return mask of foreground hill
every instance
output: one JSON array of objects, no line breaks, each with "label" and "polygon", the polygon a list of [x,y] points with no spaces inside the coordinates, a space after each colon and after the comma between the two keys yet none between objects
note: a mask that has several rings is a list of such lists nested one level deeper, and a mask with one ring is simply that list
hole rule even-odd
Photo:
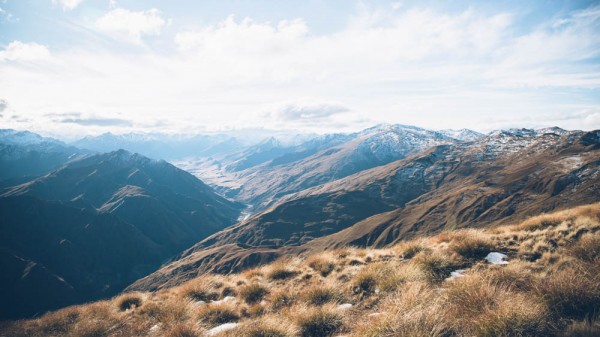
[{"label": "foreground hill", "polygon": [[214,234],[184,252],[178,259],[145,278],[136,282],[130,289],[146,290],[175,285],[206,271],[228,273],[282,256],[308,250],[319,251],[346,245],[367,246],[382,246],[420,235],[458,228],[493,226],[502,221],[518,221],[534,214],[598,201],[600,197],[598,178],[600,171],[600,132],[571,132],[556,129],[539,131],[517,130],[494,133],[476,142],[437,146],[402,160],[360,172],[351,176],[286,196],[268,209],[236,225]]},{"label": "foreground hill", "polygon": [[[59,169],[23,184],[4,189],[0,195],[0,217],[2,224],[0,231],[0,250],[3,261],[12,268],[3,271],[1,289],[8,292],[0,307],[1,317],[23,317],[73,303],[113,295],[137,279],[149,273],[174,255],[205,237],[235,222],[241,206],[219,196],[195,177],[163,161],[157,161],[121,150],[109,153],[94,155],[67,164]],[[54,284],[56,291],[35,292],[49,284]]]},{"label": "foreground hill", "polygon": [[312,337],[345,336],[367,337],[386,336],[597,336],[600,332],[600,204],[596,203],[559,212],[532,217],[520,223],[492,228],[446,231],[437,235],[403,242],[384,249],[341,248],[317,254],[290,258],[237,274],[223,275],[207,274],[174,288],[164,289],[154,293],[136,292],[120,295],[110,300],[66,308],[29,321],[8,322],[0,327],[0,335],[9,336],[243,336]]}]

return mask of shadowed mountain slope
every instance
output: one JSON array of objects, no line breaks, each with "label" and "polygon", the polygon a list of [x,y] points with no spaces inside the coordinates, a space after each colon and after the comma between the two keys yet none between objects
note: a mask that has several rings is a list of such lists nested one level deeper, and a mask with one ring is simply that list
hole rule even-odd
[{"label": "shadowed mountain slope", "polygon": [[[23,184],[4,189],[0,197],[0,205],[3,209],[0,245],[4,259],[12,261],[16,274],[7,275],[3,281],[10,284],[9,289],[23,289],[21,293],[13,294],[23,299],[24,312],[10,312],[13,317],[29,315],[62,305],[65,301],[55,301],[56,292],[37,298],[28,298],[27,292],[36,283],[38,287],[45,283],[40,280],[63,280],[57,284],[71,303],[103,297],[116,293],[135,280],[147,274],[176,254],[207,236],[235,222],[242,206],[221,197],[192,175],[163,161],[157,161],[121,150],[109,153],[96,155],[69,163],[57,170]],[[38,265],[38,283],[19,276],[27,274],[25,266]],[[14,304],[4,302],[2,311]]]}]

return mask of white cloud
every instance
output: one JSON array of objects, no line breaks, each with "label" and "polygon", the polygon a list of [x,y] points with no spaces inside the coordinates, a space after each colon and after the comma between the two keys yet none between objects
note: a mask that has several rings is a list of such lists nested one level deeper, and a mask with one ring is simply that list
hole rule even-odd
[{"label": "white cloud", "polygon": [[63,9],[64,11],[73,10],[83,2],[83,0],[52,0],[52,3],[56,5],[56,4],[60,5]]},{"label": "white cloud", "polygon": [[35,43],[26,43],[19,41],[12,41],[4,50],[0,51],[0,61],[34,61],[46,59],[50,58],[50,53],[46,46]]},{"label": "white cloud", "polygon": [[141,11],[132,11],[122,8],[114,8],[96,21],[96,27],[102,31],[113,35],[118,38],[123,39],[136,44],[141,44],[143,36],[159,35],[166,22],[159,10],[154,8],[149,10]]},{"label": "white cloud", "polygon": [[321,120],[337,114],[349,111],[348,108],[338,104],[320,103],[322,104],[289,104],[284,106],[274,114],[276,117],[284,121],[309,120]]},{"label": "white cloud", "polygon": [[[600,53],[599,23],[592,8],[525,30],[515,26],[519,16],[508,13],[485,14],[472,9],[451,14],[409,7],[405,5],[396,11],[366,11],[355,17],[343,29],[323,34],[314,33],[304,19],[294,19],[277,22],[259,22],[248,18],[236,19],[231,16],[219,23],[181,32],[174,37],[177,50],[163,50],[165,42],[154,48],[136,50],[135,54],[103,49],[91,50],[74,48],[52,53],[52,63],[32,69],[1,63],[0,91],[14,110],[40,116],[32,119],[41,127],[63,130],[65,125],[56,125],[42,117],[49,111],[83,111],[96,118],[119,118],[131,121],[114,127],[143,128],[168,117],[168,124],[160,129],[189,130],[202,128],[249,127],[306,128],[312,131],[352,129],[379,122],[397,122],[435,128],[455,128],[470,127],[484,131],[499,126],[531,126],[538,120],[550,120],[559,124],[588,129],[597,126],[598,100],[589,97],[600,88],[600,71],[594,58]],[[160,34],[166,23],[158,10],[136,12],[115,8],[97,21],[98,28],[131,42],[142,43],[145,36]],[[545,118],[583,110],[595,112],[587,115],[577,115],[568,121]],[[89,130],[93,125],[84,126],[70,123],[70,131]],[[0,55],[0,60],[10,60],[8,48]],[[119,112],[126,112],[126,118],[113,116]],[[520,119],[524,115],[531,116],[529,120]]]}]

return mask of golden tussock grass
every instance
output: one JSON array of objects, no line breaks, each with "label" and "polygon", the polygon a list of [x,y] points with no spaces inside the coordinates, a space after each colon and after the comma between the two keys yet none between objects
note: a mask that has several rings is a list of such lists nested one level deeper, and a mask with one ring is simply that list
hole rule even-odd
[{"label": "golden tussock grass", "polygon": [[210,327],[226,323],[237,322],[240,318],[239,307],[234,304],[230,303],[224,303],[220,304],[209,304],[200,306],[196,311],[196,314],[202,324],[205,324]]},{"label": "golden tussock grass", "polygon": [[345,297],[343,293],[340,289],[331,286],[313,285],[308,287],[299,294],[299,298],[303,301],[308,304],[317,306],[321,306],[327,303],[338,303],[344,301]]},{"label": "golden tussock grass", "polygon": [[322,277],[326,277],[334,270],[336,265],[333,260],[322,256],[317,255],[311,257],[307,259],[306,263],[310,268],[319,273]]},{"label": "golden tussock grass", "polygon": [[[36,319],[14,322],[0,326],[1,336],[163,336],[172,337],[205,336],[207,330],[224,323],[240,323],[232,330],[222,332],[217,336],[268,337],[302,337],[351,336],[355,337],[432,336],[598,336],[600,328],[600,203],[533,217],[519,224],[480,230],[462,230],[416,239],[383,249],[363,249],[348,247],[315,254],[304,259],[292,258],[231,275],[203,275],[177,287],[152,293],[127,293],[111,299],[51,312]],[[508,265],[493,265],[483,259],[491,251],[499,251],[509,256]],[[449,278],[458,269],[461,273]]]},{"label": "golden tussock grass", "polygon": [[268,288],[260,284],[256,283],[251,284],[240,287],[238,293],[241,299],[243,299],[246,303],[251,304],[256,303],[262,301],[269,292]]},{"label": "golden tussock grass", "polygon": [[245,322],[233,330],[230,335],[245,337],[292,337],[297,336],[298,332],[293,323],[287,320],[277,316],[266,316],[259,319]]},{"label": "golden tussock grass", "polygon": [[489,236],[475,230],[462,230],[452,234],[452,238],[449,247],[450,250],[467,259],[482,259],[490,252],[496,250],[495,244],[489,237]]},{"label": "golden tussock grass", "polygon": [[127,293],[115,298],[114,302],[119,309],[119,310],[124,311],[137,308],[141,306],[144,299],[144,295],[140,293]]},{"label": "golden tussock grass", "polygon": [[322,307],[300,307],[296,308],[293,318],[298,330],[298,335],[302,337],[327,337],[332,336],[336,333],[341,331],[345,323],[345,318],[343,314],[332,306],[324,306]]}]

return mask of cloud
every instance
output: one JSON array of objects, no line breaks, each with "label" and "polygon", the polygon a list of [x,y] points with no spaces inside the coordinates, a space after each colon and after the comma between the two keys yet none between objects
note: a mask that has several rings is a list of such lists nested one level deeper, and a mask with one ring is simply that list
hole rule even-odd
[{"label": "cloud", "polygon": [[227,19],[214,26],[210,26],[200,30],[183,32],[176,35],[175,41],[181,50],[191,50],[204,51],[208,49],[212,49],[216,52],[226,52],[237,51],[247,53],[284,52],[291,48],[295,47],[293,41],[306,35],[308,31],[306,24],[303,20],[299,19],[289,20],[283,20],[274,25],[267,23],[259,23],[247,18],[237,22],[234,16],[230,15]]},{"label": "cloud", "polygon": [[142,44],[142,37],[146,36],[159,35],[166,22],[159,10],[154,8],[149,10],[141,11],[132,11],[122,8],[115,8],[110,11],[98,19],[95,24],[97,28],[101,31],[111,34],[117,38],[122,39],[135,44]]},{"label": "cloud", "polygon": [[318,119],[329,117],[333,115],[349,111],[349,109],[345,107],[340,105],[326,104],[319,104],[317,105],[288,105],[276,113],[276,114],[279,119],[291,121],[297,120]]},{"label": "cloud", "polygon": [[58,117],[63,118],[69,117],[70,118],[80,118],[82,115],[82,113],[78,112],[66,112],[62,113],[48,113],[44,114],[45,117],[49,117],[54,118]]},{"label": "cloud", "polygon": [[83,1],[84,0],[52,0],[52,3],[56,5],[60,5],[63,9],[63,11],[67,11],[72,10],[79,6]]},{"label": "cloud", "polygon": [[0,112],[4,112],[8,107],[8,102],[6,100],[2,99],[0,99]]},{"label": "cloud", "polygon": [[19,19],[13,16],[13,14],[9,12],[2,8],[0,8],[0,22],[3,22],[14,23],[19,21]]},{"label": "cloud", "polygon": [[[51,61],[27,67],[9,62],[0,62],[0,90],[3,98],[10,100],[11,110],[40,117],[49,111],[88,111],[92,117],[124,117],[115,113],[126,110],[132,128],[142,128],[147,120],[168,119],[166,128],[189,130],[194,128],[287,127],[317,131],[370,122],[409,123],[431,128],[496,128],[491,118],[500,115],[508,119],[528,115],[543,121],[548,116],[600,106],[600,24],[597,7],[560,16],[555,13],[540,13],[547,19],[532,23],[522,13],[480,11],[470,7],[462,11],[442,12],[405,3],[397,10],[360,9],[346,24],[333,30],[314,31],[309,17],[270,22],[227,16],[215,24],[196,23],[195,27],[170,36],[162,33],[167,23],[158,10],[135,12],[116,7],[97,21],[98,28],[132,43],[160,42],[150,48],[135,48],[135,54],[100,43],[91,48],[87,44],[52,50]],[[14,58],[13,46],[0,52],[0,61]],[[54,127],[56,130],[85,128],[66,128],[58,122],[38,127]],[[82,120],[81,116],[56,116],[56,120]],[[595,122],[594,115],[574,117]],[[162,34],[161,41],[145,37]],[[191,23],[169,28],[194,27]],[[300,99],[308,103],[289,104]]]},{"label": "cloud", "polygon": [[75,124],[85,126],[131,126],[132,122],[128,120],[113,118],[67,118],[59,120],[60,123]]},{"label": "cloud", "polygon": [[0,61],[33,61],[47,59],[50,57],[50,52],[46,46],[35,43],[26,43],[19,41],[14,41],[9,43],[4,50],[0,51]]}]

